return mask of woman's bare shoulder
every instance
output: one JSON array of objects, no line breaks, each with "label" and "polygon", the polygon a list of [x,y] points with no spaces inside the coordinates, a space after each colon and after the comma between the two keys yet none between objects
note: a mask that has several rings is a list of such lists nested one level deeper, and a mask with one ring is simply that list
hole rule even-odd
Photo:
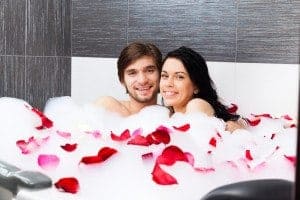
[{"label": "woman's bare shoulder", "polygon": [[213,116],[214,114],[214,110],[212,106],[206,101],[200,98],[195,98],[191,100],[190,100],[187,105],[186,108],[186,113],[198,112],[202,112],[208,115],[209,116]]}]

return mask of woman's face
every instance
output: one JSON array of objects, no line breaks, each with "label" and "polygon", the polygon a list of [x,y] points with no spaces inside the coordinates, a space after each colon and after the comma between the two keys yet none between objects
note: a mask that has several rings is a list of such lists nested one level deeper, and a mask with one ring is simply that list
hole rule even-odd
[{"label": "woman's face", "polygon": [[160,91],[166,106],[172,106],[175,112],[185,112],[187,103],[193,98],[193,92],[197,89],[192,82],[188,73],[185,68],[183,64],[179,59],[173,58],[167,58],[163,65],[161,74],[160,85]]}]

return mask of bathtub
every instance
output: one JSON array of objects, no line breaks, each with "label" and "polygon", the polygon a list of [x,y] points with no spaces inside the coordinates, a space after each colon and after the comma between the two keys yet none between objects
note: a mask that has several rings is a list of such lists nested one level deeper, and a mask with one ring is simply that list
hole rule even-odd
[{"label": "bathtub", "polygon": [[[276,178],[294,182],[295,168],[294,164],[296,145],[298,94],[294,92],[299,90],[298,85],[299,65],[282,65],[235,63],[219,63],[209,62],[208,66],[219,93],[227,102],[237,104],[239,108],[239,113],[250,118],[253,113],[258,115],[261,120],[260,124],[254,126],[248,131],[237,131],[235,135],[228,134],[224,130],[224,124],[216,119],[208,119],[204,116],[185,116],[177,115],[170,120],[164,110],[155,107],[144,110],[138,115],[124,119],[93,107],[88,103],[102,95],[110,95],[122,99],[126,99],[126,93],[118,81],[116,74],[116,59],[82,58],[72,58],[72,97],[58,97],[50,100],[44,111],[45,116],[53,121],[55,125],[48,127],[36,128],[41,126],[41,116],[31,110],[32,106],[19,99],[9,99],[5,101],[0,97],[0,110],[5,110],[7,114],[0,114],[0,119],[4,125],[1,129],[5,139],[1,143],[1,147],[11,153],[0,152],[0,161],[5,162],[14,171],[22,171],[38,173],[46,184],[31,186],[20,184],[17,179],[0,176],[0,199],[33,200],[43,199],[47,200],[58,199],[116,199],[199,199],[215,188],[227,184],[248,180]],[[164,164],[160,165],[164,172],[176,179],[176,184],[156,182],[153,176],[158,158],[166,148],[171,145],[179,147],[182,152],[195,157],[193,163],[186,157],[186,161],[176,161],[174,165],[169,166]],[[127,145],[129,138],[123,141],[118,141],[110,139],[113,132],[118,138],[128,128],[131,137],[138,135],[147,135],[162,126],[170,131],[172,143],[145,146],[139,145]],[[114,147],[118,152],[103,163],[87,164],[82,164],[81,159],[85,156],[95,156],[100,147]],[[16,141],[22,140],[26,143],[32,135],[36,136],[47,141],[32,152],[25,154],[16,145]],[[54,185],[63,177],[75,177],[79,182],[79,190],[73,193],[62,190]],[[54,168],[43,168],[37,161],[40,154],[55,155],[61,160]],[[276,143],[264,143],[264,140],[255,140],[261,137],[249,138],[249,131],[266,138],[279,141],[283,148],[276,149]],[[70,154],[62,150],[60,146],[67,143],[78,143],[77,150]],[[228,149],[227,158],[233,160],[238,156],[244,156],[244,161],[226,162],[222,155]],[[250,149],[253,141],[259,144],[265,152],[265,156],[259,157],[258,148]],[[243,152],[237,155],[237,143],[246,143],[248,149],[243,148]],[[202,137],[196,134],[197,131],[210,133]],[[95,84],[100,78],[106,85]],[[289,144],[283,133],[290,134]],[[89,148],[82,150],[78,149],[82,145]],[[282,133],[273,135],[273,129]],[[199,118],[203,120],[200,124],[196,122]],[[191,128],[185,131],[188,123]],[[265,117],[267,112],[272,118]],[[278,78],[284,78],[279,83]],[[93,72],[87,74],[88,69]],[[3,166],[0,172],[4,173]],[[211,159],[207,154],[213,155]],[[265,95],[268,90],[270,95]],[[77,160],[72,160],[75,155]],[[274,163],[279,163],[277,168]],[[287,74],[286,78],[281,76]],[[261,73],[257,73],[258,68]],[[220,132],[210,132],[216,130]],[[50,139],[45,139],[50,135]]]}]

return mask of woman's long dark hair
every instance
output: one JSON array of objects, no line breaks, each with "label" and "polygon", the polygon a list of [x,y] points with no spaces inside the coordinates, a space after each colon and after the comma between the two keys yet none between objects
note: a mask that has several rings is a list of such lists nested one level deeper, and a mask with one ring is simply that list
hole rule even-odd
[{"label": "woman's long dark hair", "polygon": [[164,59],[163,64],[167,58],[176,58],[182,62],[189,75],[191,80],[199,90],[198,94],[194,94],[194,98],[200,98],[207,101],[213,108],[215,112],[215,117],[221,118],[225,121],[231,120],[236,121],[240,116],[229,113],[225,105],[220,102],[215,87],[214,89],[214,84],[210,77],[205,59],[199,54],[193,50],[189,48],[183,46],[168,53]]}]

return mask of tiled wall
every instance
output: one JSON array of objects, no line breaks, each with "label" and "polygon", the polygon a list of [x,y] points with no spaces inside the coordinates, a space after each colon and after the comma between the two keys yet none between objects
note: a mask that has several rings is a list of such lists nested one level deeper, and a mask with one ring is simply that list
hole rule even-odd
[{"label": "tiled wall", "polygon": [[141,40],[153,42],[165,53],[182,45],[190,46],[203,54],[206,59],[210,61],[269,63],[279,63],[294,64],[299,62],[299,36],[300,14],[300,1],[292,0],[232,0],[212,1],[202,0],[198,1],[192,0],[126,0],[72,0],[73,17],[72,32],[72,56],[89,57],[117,57],[122,48],[127,44],[135,40]]},{"label": "tiled wall", "polygon": [[0,0],[0,97],[5,96],[21,98],[27,101],[32,105],[43,109],[46,100],[54,96],[71,95],[71,0]]}]

